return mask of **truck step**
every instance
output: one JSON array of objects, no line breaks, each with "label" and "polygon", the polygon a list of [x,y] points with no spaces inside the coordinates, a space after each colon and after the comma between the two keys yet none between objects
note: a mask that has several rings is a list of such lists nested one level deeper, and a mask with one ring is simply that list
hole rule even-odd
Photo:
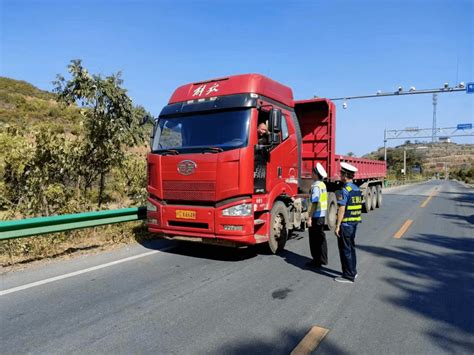
[{"label": "truck step", "polygon": [[254,225],[260,225],[265,223],[265,220],[261,219],[257,219],[254,221]]}]

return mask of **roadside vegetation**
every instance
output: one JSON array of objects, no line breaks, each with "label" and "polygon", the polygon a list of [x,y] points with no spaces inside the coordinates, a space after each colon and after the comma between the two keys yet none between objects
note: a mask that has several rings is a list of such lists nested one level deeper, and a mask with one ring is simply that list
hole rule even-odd
[{"label": "roadside vegetation", "polygon": [[[142,107],[134,105],[125,90],[119,73],[105,77],[90,74],[78,59],[68,65],[68,79],[59,74],[54,83],[53,93],[40,90],[25,82],[0,77],[0,198],[0,219],[5,220],[144,205],[145,200],[147,139],[150,127],[139,127],[139,121],[147,113]],[[138,222],[32,238],[25,238],[0,242],[0,256],[2,265],[43,257],[62,254],[67,250],[75,250],[94,245],[99,246],[141,238],[144,231]]]},{"label": "roadside vegetation", "polygon": [[[407,141],[403,144],[393,148],[387,148],[387,164],[388,168],[387,175],[387,180],[400,180],[404,179],[413,180],[420,180],[432,178],[434,177],[444,179],[447,173],[450,179],[455,179],[463,181],[467,183],[474,183],[474,145],[470,144],[440,143],[413,143]],[[364,158],[384,160],[384,150],[382,146],[376,151],[365,155]],[[406,176],[401,172],[404,166],[404,150],[406,153]]]}]

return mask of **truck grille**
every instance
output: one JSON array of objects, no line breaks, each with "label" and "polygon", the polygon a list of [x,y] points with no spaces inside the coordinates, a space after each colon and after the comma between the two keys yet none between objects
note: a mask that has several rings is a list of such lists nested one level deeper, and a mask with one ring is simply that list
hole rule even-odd
[{"label": "truck grille", "polygon": [[165,200],[175,200],[198,201],[215,201],[215,182],[211,181],[170,181],[163,181],[163,196]]}]

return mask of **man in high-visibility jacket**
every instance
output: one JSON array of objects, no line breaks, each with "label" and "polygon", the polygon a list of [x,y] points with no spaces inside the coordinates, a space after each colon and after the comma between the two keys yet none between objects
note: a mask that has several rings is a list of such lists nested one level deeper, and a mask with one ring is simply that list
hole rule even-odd
[{"label": "man in high-visibility jacket", "polygon": [[355,241],[357,226],[361,222],[362,202],[362,195],[359,187],[352,182],[353,177],[357,171],[357,168],[347,163],[341,162],[341,179],[344,184],[342,190],[337,193],[338,212],[335,233],[338,238],[338,246],[342,269],[342,277],[336,277],[334,280],[340,282],[353,283],[357,275]]},{"label": "man in high-visibility jacket", "polygon": [[313,260],[307,263],[307,266],[320,267],[328,264],[327,249],[327,243],[324,230],[325,218],[327,211],[327,189],[325,184],[322,180],[327,177],[327,173],[321,164],[319,162],[314,170],[316,177],[316,179],[311,187],[311,207],[307,222],[309,229],[309,241],[311,254]]}]

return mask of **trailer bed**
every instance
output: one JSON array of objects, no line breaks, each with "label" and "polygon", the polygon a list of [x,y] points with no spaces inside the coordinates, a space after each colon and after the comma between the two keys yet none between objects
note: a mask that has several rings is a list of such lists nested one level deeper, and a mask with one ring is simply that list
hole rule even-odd
[{"label": "trailer bed", "polygon": [[383,178],[386,174],[386,161],[380,161],[367,159],[351,157],[339,155],[335,155],[335,169],[333,169],[334,176],[331,177],[331,179],[338,180],[340,179],[339,173],[341,169],[340,164],[344,162],[348,163],[354,166],[358,169],[357,173],[355,175],[354,179],[359,179],[363,180],[368,179],[379,179]]},{"label": "trailer bed", "polygon": [[327,99],[319,98],[314,99],[295,101],[295,112],[300,126],[302,138],[302,157],[301,176],[303,180],[312,179],[312,172],[317,163],[321,163],[327,172],[329,180],[334,181],[340,180],[340,162],[346,162],[358,168],[355,179],[362,180],[382,180],[386,175],[386,162],[374,160],[344,156],[335,154],[336,117],[335,112],[335,106],[333,102]]}]

